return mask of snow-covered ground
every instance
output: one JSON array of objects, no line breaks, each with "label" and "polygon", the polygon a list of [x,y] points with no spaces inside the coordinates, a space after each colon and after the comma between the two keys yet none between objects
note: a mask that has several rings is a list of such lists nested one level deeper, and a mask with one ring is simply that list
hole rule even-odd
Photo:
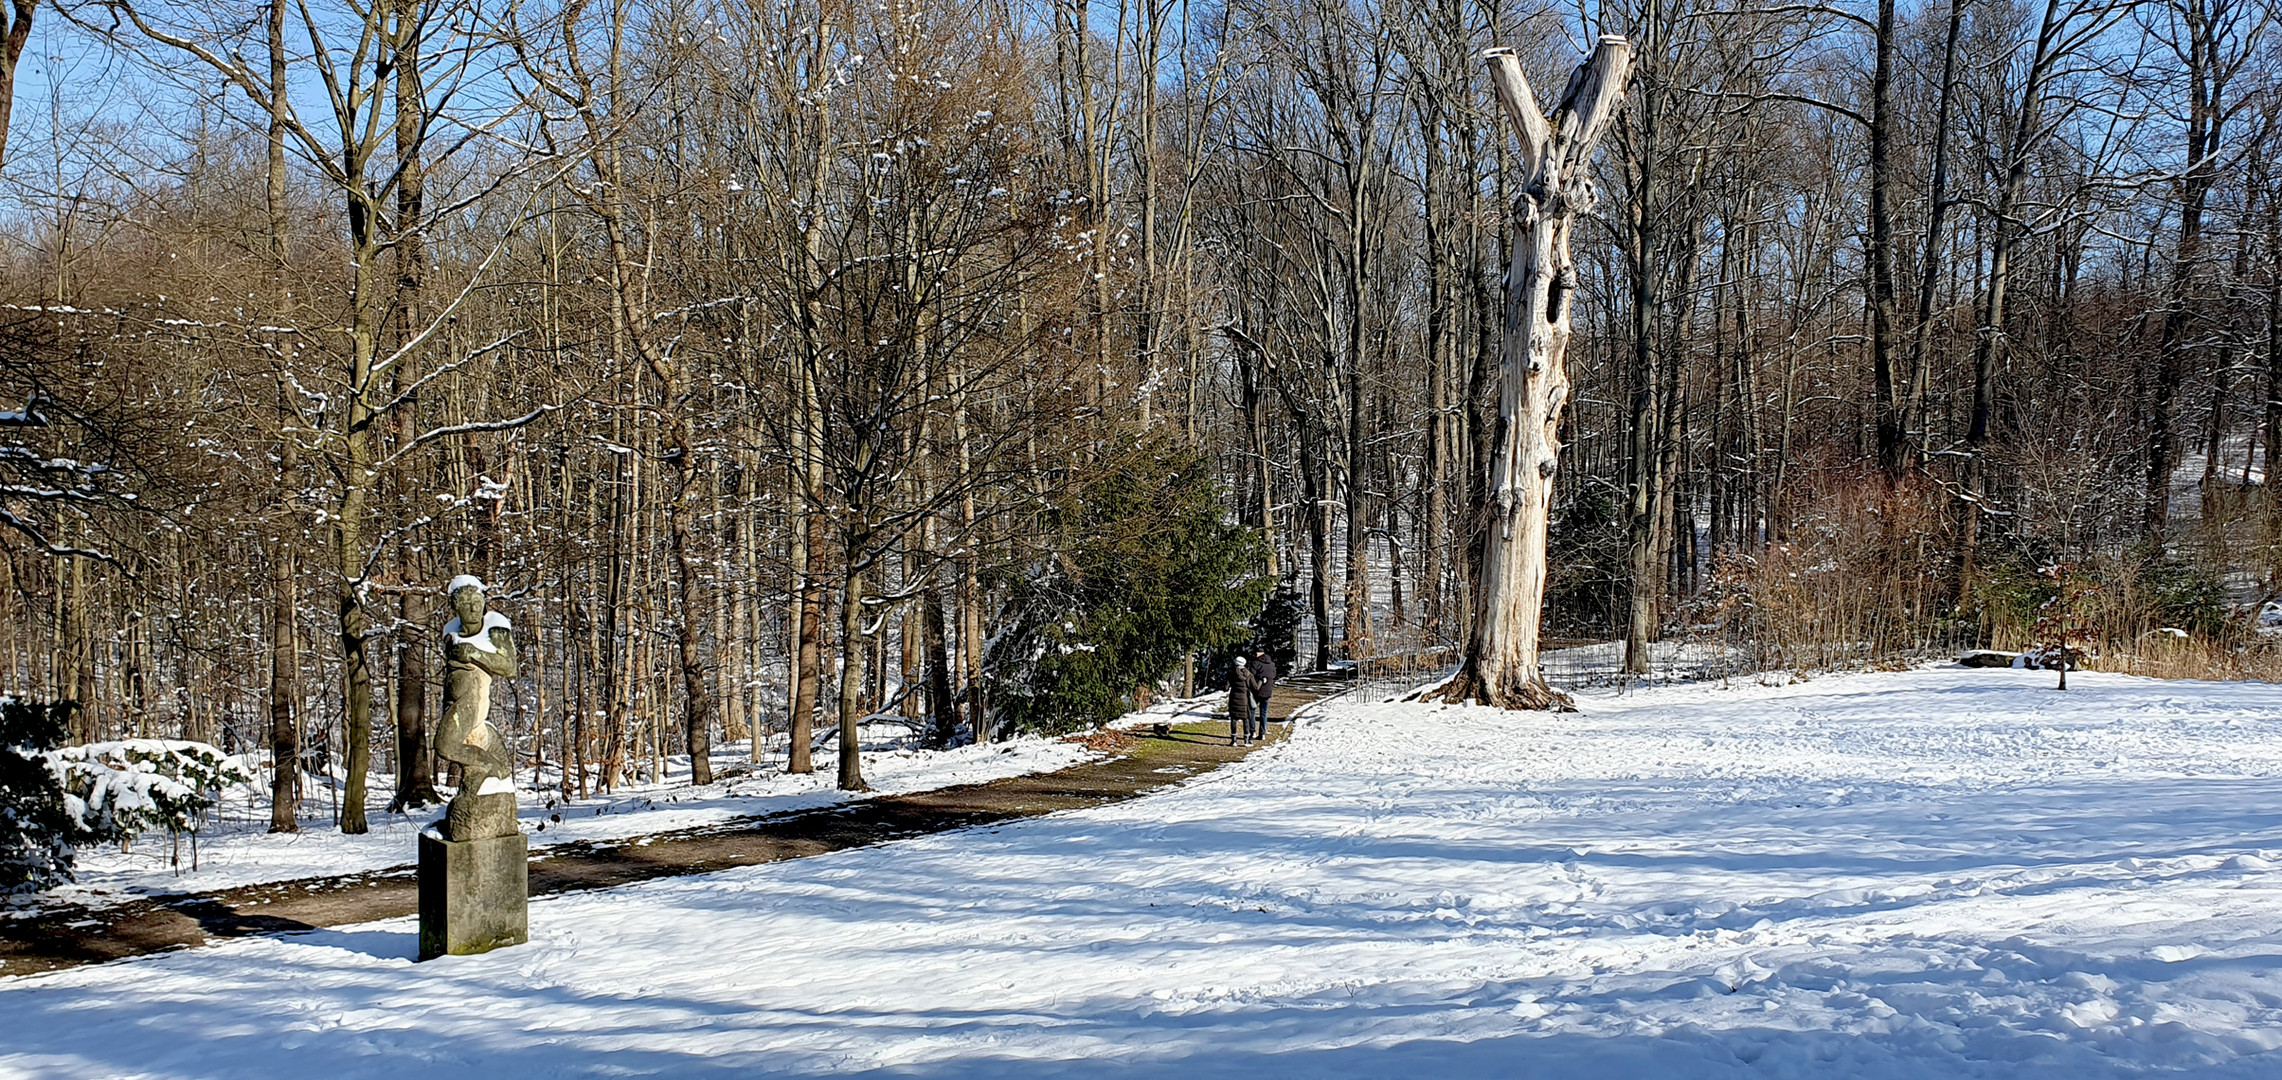
[{"label": "snow-covered ground", "polygon": [[534,902],[530,945],[414,966],[410,919],[252,941],[0,982],[0,1076],[301,1077],[882,1075],[942,1077],[1939,1077],[2282,1077],[2282,686],[2155,681],[2081,672],[2058,694],[2046,672],[1946,669],[1819,678],[1791,685],[1673,686],[1584,700],[1582,715],[1545,716],[1423,705],[1331,705],[1301,724],[1292,741],[1162,794],[1109,807],[747,869]]},{"label": "snow-covered ground", "polygon": [[[0,900],[0,917],[27,914],[56,903],[100,906],[154,895],[208,891],[266,882],[355,873],[411,864],[418,831],[443,813],[437,806],[406,814],[387,811],[394,777],[376,776],[368,805],[369,833],[345,836],[324,816],[304,821],[298,834],[269,834],[268,790],[260,784],[232,791],[200,838],[195,871],[187,841],[177,849],[164,834],[148,834],[124,850],[106,845],[79,851],[74,882],[36,897]],[[663,782],[624,784],[614,793],[563,802],[556,791],[531,787],[527,776],[518,776],[520,815],[533,847],[647,835],[663,831],[723,825],[741,818],[831,805],[850,797],[836,788],[835,750],[829,747],[817,754],[817,772],[798,776],[782,773],[782,753],[746,774],[701,787],[690,785],[687,756],[671,760]],[[1101,756],[1080,744],[1052,738],[1029,737],[931,752],[901,746],[884,739],[867,745],[863,768],[875,794],[906,793],[1059,769]],[[713,759],[717,771],[743,764],[735,754],[720,753]],[[1147,716],[1179,711],[1185,704],[1175,701],[1150,710]],[[323,806],[321,796],[304,803],[304,809]]]}]

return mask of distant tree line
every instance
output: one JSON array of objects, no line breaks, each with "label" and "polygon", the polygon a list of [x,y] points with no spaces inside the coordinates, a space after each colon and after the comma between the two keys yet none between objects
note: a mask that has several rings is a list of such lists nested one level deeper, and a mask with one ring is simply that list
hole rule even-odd
[{"label": "distant tree line", "polygon": [[[1,279],[12,320],[0,353],[0,662],[9,691],[76,703],[77,738],[153,733],[335,756],[348,778],[342,825],[358,831],[374,755],[404,808],[431,802],[437,584],[476,572],[516,621],[525,673],[502,693],[523,761],[580,796],[690,757],[704,782],[714,744],[774,735],[793,770],[834,737],[844,785],[862,785],[855,725],[887,710],[937,744],[1110,716],[1145,683],[1210,679],[1194,658],[1248,639],[1271,587],[1298,601],[1301,664],[1456,653],[1472,621],[1496,403],[1513,150],[1477,54],[1507,44],[1542,89],[1605,32],[1633,43],[1626,106],[1600,144],[1599,196],[1576,224],[1575,335],[1552,531],[1550,636],[1622,638],[1640,670],[1661,638],[1715,627],[1788,663],[1954,642],[2025,644],[2050,562],[2098,568],[2113,639],[2179,624],[2221,647],[2242,637],[2234,602],[2282,593],[2282,520],[2265,478],[2282,445],[2282,182],[2274,173],[2276,9],[2268,2],[1643,0],[1581,9],[1435,0],[1047,0],[1037,4],[391,0],[368,5],[109,0],[44,14],[45,100],[15,110]],[[296,779],[282,768],[279,827],[290,827]]]}]

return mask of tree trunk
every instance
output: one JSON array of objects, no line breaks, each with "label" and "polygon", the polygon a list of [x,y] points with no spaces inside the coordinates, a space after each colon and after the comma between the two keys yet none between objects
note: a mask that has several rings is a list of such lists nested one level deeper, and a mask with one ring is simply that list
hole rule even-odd
[{"label": "tree trunk", "polygon": [[959,720],[957,706],[951,687],[944,599],[939,570],[929,569],[929,582],[919,597],[924,645],[924,671],[927,706],[930,718],[928,744],[935,748],[947,748],[954,740]]},{"label": "tree trunk", "polygon": [[1896,166],[1893,159],[1893,84],[1897,32],[1895,0],[1878,0],[1868,138],[1869,176],[1868,299],[1873,370],[1876,449],[1879,463],[1888,481],[1898,481],[1911,466],[1908,452],[1904,395],[1896,373],[1897,295],[1895,236]]},{"label": "tree trunk", "polygon": [[[299,696],[294,536],[279,536],[271,561],[272,590],[270,698],[272,759],[273,763],[271,832],[297,832],[297,814],[299,791],[299,735],[297,708]],[[289,433],[283,441],[281,475],[292,476],[293,438]],[[283,520],[290,522],[293,516],[288,511]]]},{"label": "tree trunk", "polygon": [[665,451],[675,466],[676,490],[668,514],[679,607],[675,617],[677,658],[682,681],[685,746],[690,754],[693,785],[711,784],[713,777],[710,759],[710,735],[715,719],[715,702],[703,666],[699,645],[705,605],[693,548],[697,508],[694,493],[699,477],[685,413],[686,404],[678,401],[679,380],[668,384],[678,393],[669,398],[675,421],[668,425],[675,441]]},{"label": "tree trunk", "polygon": [[[272,761],[273,765],[271,832],[296,832],[301,783],[300,766],[297,552],[300,530],[290,527],[296,519],[295,488],[299,482],[297,430],[285,430],[279,441],[280,530],[272,557],[272,596],[270,696]],[[293,298],[288,270],[289,254],[286,188],[284,95],[271,99],[267,135],[266,202],[275,289],[281,320],[291,316]],[[271,86],[284,85],[286,56],[283,40],[288,0],[273,0],[266,23]],[[278,386],[281,421],[295,429],[300,425],[289,382],[281,375]],[[0,105],[0,147],[4,147],[8,111]],[[28,5],[11,31],[28,27]],[[291,339],[279,344],[288,357],[294,354]]]},{"label": "tree trunk", "polygon": [[[608,637],[602,642],[605,671],[599,786],[605,791],[614,791],[626,776],[630,698],[634,691],[631,651],[626,642],[633,630],[629,600],[633,538],[633,520],[638,504],[638,471],[632,454],[613,455],[622,464],[622,474],[612,488],[608,565]],[[622,431],[622,422],[613,426]]]},{"label": "tree trunk", "polygon": [[[825,543],[823,446],[824,420],[816,383],[825,360],[823,338],[826,315],[822,296],[823,214],[812,212],[804,219],[801,268],[803,350],[791,360],[795,415],[790,438],[794,452],[792,478],[797,518],[793,525],[794,586],[798,593],[794,614],[787,772],[798,774],[812,773],[813,722],[820,695],[823,585],[816,563]],[[810,200],[820,200],[828,182],[832,143],[830,93],[815,92],[811,94],[815,116],[807,181]],[[829,23],[818,23],[809,77],[821,79],[830,36]]]},{"label": "tree trunk", "polygon": [[11,0],[12,19],[5,13],[0,13],[0,165],[5,163],[7,136],[13,107],[16,72],[31,30],[38,0]]},{"label": "tree trunk", "polygon": [[393,302],[393,290],[384,291],[377,261],[384,247],[378,234],[380,210],[369,203],[368,192],[349,192],[351,247],[355,262],[346,389],[348,400],[340,431],[343,451],[334,525],[337,626],[343,661],[345,787],[342,794],[341,831],[361,835],[369,830],[365,803],[370,760],[372,685],[366,640],[369,622],[361,603],[366,577],[364,532],[375,469],[372,441],[374,421],[374,367],[380,330],[386,310]]},{"label": "tree trunk", "polygon": [[[1342,510],[1345,524],[1342,645],[1346,660],[1361,659],[1372,635],[1370,610],[1369,535],[1366,498],[1370,478],[1366,402],[1359,345],[1354,345],[1347,358],[1347,428],[1345,435],[1346,480]],[[1357,289],[1354,299],[1359,301],[1361,289]]]},{"label": "tree trunk", "polygon": [[1328,505],[1323,465],[1317,452],[1311,423],[1302,415],[1298,424],[1306,506],[1304,510],[1310,557],[1310,606],[1316,625],[1315,645],[1312,670],[1327,670],[1332,660],[1333,631],[1330,623],[1331,611],[1329,575]]},{"label": "tree trunk", "polygon": [[344,834],[358,835],[369,831],[365,804],[371,733],[372,687],[365,640],[368,622],[361,605],[363,550],[362,528],[367,512],[367,478],[371,473],[369,438],[370,411],[361,392],[369,377],[372,354],[369,327],[352,336],[352,396],[344,442],[347,450],[335,523],[337,638],[343,655],[344,751],[346,770],[340,827]]},{"label": "tree trunk", "polygon": [[851,544],[843,586],[840,647],[842,662],[838,692],[838,785],[841,790],[858,791],[869,790],[861,775],[859,726],[863,715],[862,702],[863,677],[867,644],[862,625],[862,611],[865,587],[864,574],[854,555],[862,549]]},{"label": "tree trunk", "polygon": [[1559,446],[1558,426],[1569,389],[1564,355],[1570,337],[1576,272],[1569,253],[1573,216],[1589,208],[1591,186],[1580,175],[1603,128],[1622,103],[1630,49],[1622,37],[1603,36],[1550,121],[1539,109],[1512,50],[1494,49],[1484,54],[1499,97],[1520,138],[1521,196],[1514,205],[1512,259],[1507,276],[1499,422],[1488,482],[1492,513],[1483,542],[1477,611],[1465,663],[1446,696],[1504,708],[1565,707],[1567,698],[1546,686],[1537,665],[1546,572],[1546,533]]},{"label": "tree trunk", "polygon": [[2186,66],[2188,98],[2187,169],[2180,183],[2180,218],[2177,244],[2162,322],[2147,417],[2147,465],[2142,533],[2145,559],[2160,560],[2165,554],[2171,475],[2178,462],[2179,448],[2175,427],[2176,395],[2187,368],[2187,353],[2195,346],[2189,331],[2196,315],[2191,308],[2203,247],[2203,214],[2218,175],[2216,159],[2224,117],[2221,107],[2224,79],[2220,54],[2223,32],[2202,3],[2182,4],[2188,35]]},{"label": "tree trunk", "polygon": [[440,801],[434,787],[426,724],[429,642],[425,634],[414,633],[412,628],[425,628],[430,613],[425,597],[408,590],[399,597],[399,617],[406,631],[401,635],[403,643],[398,655],[396,683],[397,783],[390,810],[400,812],[415,810]]},{"label": "tree trunk", "polygon": [[990,735],[983,676],[984,642],[978,552],[982,545],[977,517],[972,456],[969,441],[966,378],[962,370],[953,397],[953,432],[957,447],[958,480],[960,492],[960,545],[964,551],[957,561],[958,636],[966,690],[965,713],[974,743],[989,742]]},{"label": "tree trunk", "polygon": [[2263,417],[2263,455],[2261,484],[2271,491],[2276,487],[2276,471],[2282,459],[2282,191],[2276,191],[2260,166],[2261,179],[2267,187],[2263,222],[2266,242],[2265,290],[2266,342],[2268,350]]}]

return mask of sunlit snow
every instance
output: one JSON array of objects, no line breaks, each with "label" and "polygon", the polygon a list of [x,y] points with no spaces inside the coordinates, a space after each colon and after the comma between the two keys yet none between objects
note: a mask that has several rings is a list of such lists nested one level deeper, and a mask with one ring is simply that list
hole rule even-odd
[{"label": "sunlit snow", "polygon": [[2282,1076],[2282,688],[2080,674],[2058,693],[2046,671],[1942,669],[1820,678],[1790,685],[1673,686],[1584,700],[1577,716],[1422,705],[1333,704],[1302,722],[1291,741],[1166,793],[1114,806],[784,863],[534,902],[530,945],[414,966],[410,919],[258,940],[0,983],[0,1073],[50,1076],[614,1076],[879,1075],[941,1077],[2047,1077]]}]

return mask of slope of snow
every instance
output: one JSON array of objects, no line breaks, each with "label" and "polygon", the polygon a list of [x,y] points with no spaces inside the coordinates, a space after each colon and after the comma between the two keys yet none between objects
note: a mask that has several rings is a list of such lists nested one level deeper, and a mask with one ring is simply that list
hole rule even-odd
[{"label": "slope of snow", "polygon": [[264,939],[0,983],[0,1076],[267,1076],[549,1076],[1304,1077],[2273,1077],[2282,1064],[2282,688],[2260,684],[2169,683],[2082,672],[2057,694],[2043,672],[1950,669],[1834,677],[1783,686],[1666,687],[1585,700],[1581,716],[1541,716],[1423,705],[1332,705],[1302,724],[1290,742],[1163,794],[1114,806],[786,863],[534,902],[530,945],[414,966],[411,920]]}]

